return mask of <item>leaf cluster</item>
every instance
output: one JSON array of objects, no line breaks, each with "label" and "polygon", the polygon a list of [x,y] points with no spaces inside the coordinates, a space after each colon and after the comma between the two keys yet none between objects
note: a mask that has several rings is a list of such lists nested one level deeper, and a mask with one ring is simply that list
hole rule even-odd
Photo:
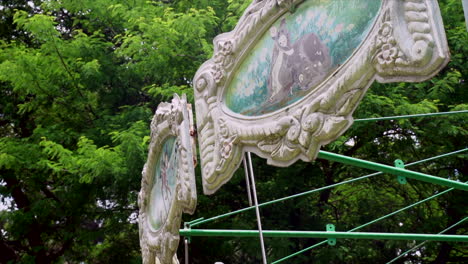
[{"label": "leaf cluster", "polygon": [[[5,0],[0,3],[0,162],[0,263],[141,263],[137,223],[137,195],[140,188],[141,170],[146,159],[149,136],[149,122],[158,104],[176,93],[185,93],[193,101],[192,77],[199,66],[212,55],[212,38],[218,34],[232,30],[250,1],[244,0],[152,0],[123,1],[119,0]],[[382,175],[262,208],[264,229],[324,230],[325,224],[334,223],[338,230],[347,230],[439,192],[445,188],[410,180],[406,186],[398,184],[394,176]],[[467,36],[460,0],[440,1],[452,58],[445,70],[429,81],[412,84],[374,84],[355,113],[356,118],[467,110]],[[357,123],[342,137],[325,147],[326,150],[387,164],[399,157],[407,163],[464,148],[467,134],[466,114],[443,117]],[[351,179],[370,172],[322,160],[307,164],[300,162],[288,168],[273,168],[260,159],[254,158],[259,201],[271,200]],[[437,233],[467,214],[462,192],[454,192],[364,228],[363,231]],[[288,263],[376,263],[387,261],[412,246],[407,242],[341,240],[336,247],[321,246],[291,259]],[[191,245],[191,263],[211,263],[216,260],[232,263],[257,263],[261,261],[257,239],[193,238]],[[199,167],[197,168],[198,204],[196,216],[184,216],[184,220],[213,216],[247,206],[243,171],[239,170],[234,178],[214,196],[202,196]],[[466,249],[455,243],[431,243],[402,259],[408,263],[456,261],[467,256]],[[468,173],[466,155],[461,154],[411,167],[415,170],[466,182]],[[275,239],[266,239],[269,262],[321,241],[316,239]],[[256,229],[255,214],[250,211],[210,224],[206,228],[239,229]],[[460,234],[467,231],[465,225],[448,231]]]}]

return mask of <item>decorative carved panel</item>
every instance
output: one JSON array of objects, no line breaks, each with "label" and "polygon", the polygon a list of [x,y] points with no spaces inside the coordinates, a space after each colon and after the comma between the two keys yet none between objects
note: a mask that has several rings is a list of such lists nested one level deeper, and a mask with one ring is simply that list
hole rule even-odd
[{"label": "decorative carved panel", "polygon": [[254,0],[246,10],[233,31],[217,36],[214,41],[214,56],[200,67],[194,79],[198,134],[201,156],[203,187],[205,194],[212,194],[230,179],[240,164],[243,152],[250,151],[266,159],[269,164],[277,166],[288,166],[298,160],[311,161],[315,159],[320,147],[334,140],[345,132],[353,122],[352,114],[374,79],[380,82],[413,82],[426,80],[436,74],[450,59],[437,1],[433,0],[307,0]]},{"label": "decorative carved panel", "polygon": [[195,153],[191,135],[193,131],[191,107],[187,104],[185,95],[181,98],[175,94],[172,103],[161,103],[158,107],[151,123],[151,139],[148,158],[142,173],[141,190],[138,196],[140,245],[142,249],[143,263],[148,264],[153,264],[157,263],[168,264],[178,263],[175,255],[179,242],[179,234],[182,212],[193,214],[197,201],[194,168],[195,159],[193,154]]}]

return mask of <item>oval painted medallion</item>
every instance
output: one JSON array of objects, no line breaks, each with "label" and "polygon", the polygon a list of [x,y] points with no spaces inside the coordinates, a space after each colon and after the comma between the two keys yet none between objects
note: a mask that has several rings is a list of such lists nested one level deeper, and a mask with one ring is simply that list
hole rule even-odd
[{"label": "oval painted medallion", "polygon": [[149,226],[155,231],[157,230],[166,222],[175,193],[176,182],[178,169],[178,151],[175,137],[170,137],[165,142],[158,161],[155,168],[153,182],[150,195],[147,215],[148,215]]},{"label": "oval painted medallion", "polygon": [[273,112],[283,108],[299,100],[310,92],[347,60],[368,34],[379,12],[382,0],[309,0],[298,6],[294,13],[288,13],[278,19],[260,39],[240,66],[224,93],[225,105],[233,112],[248,116],[257,116]]}]

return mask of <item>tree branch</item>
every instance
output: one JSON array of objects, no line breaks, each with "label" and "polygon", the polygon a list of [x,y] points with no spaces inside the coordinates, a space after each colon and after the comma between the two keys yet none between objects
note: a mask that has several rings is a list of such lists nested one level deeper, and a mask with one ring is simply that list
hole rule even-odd
[{"label": "tree branch", "polygon": [[[53,46],[57,54],[62,65],[72,80],[73,85],[78,93],[79,93],[80,97],[86,100],[86,99],[77,84],[75,78],[68,67],[63,58],[63,57],[58,49],[58,47],[53,42]],[[98,117],[92,108],[89,104],[85,103],[85,105],[87,109],[94,117],[94,118],[98,118]]]},{"label": "tree branch", "polygon": [[19,259],[19,257],[15,251],[7,242],[2,239],[0,239],[0,253],[1,251],[0,258],[0,263],[7,263],[13,261],[13,262],[17,262]]},{"label": "tree branch", "polygon": [[[39,222],[34,218],[32,218],[32,221],[26,234],[26,238],[29,244],[30,252],[32,254],[36,257],[36,263],[48,263],[52,261],[47,257],[46,252],[43,241],[41,237],[42,228]],[[3,179],[5,180],[7,186],[11,191],[12,196],[18,208],[26,212],[31,212],[31,203],[29,199],[22,189],[21,187],[21,183],[16,177],[16,176],[10,173],[6,175]]]}]

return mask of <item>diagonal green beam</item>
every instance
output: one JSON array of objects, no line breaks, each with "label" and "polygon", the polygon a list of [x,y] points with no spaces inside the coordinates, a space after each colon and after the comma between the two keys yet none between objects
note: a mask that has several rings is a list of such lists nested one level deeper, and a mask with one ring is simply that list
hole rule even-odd
[{"label": "diagonal green beam", "polygon": [[272,264],[276,264],[284,261],[299,255],[312,249],[322,245],[327,244],[327,240],[325,240],[311,246],[294,253],[282,258],[271,263]]},{"label": "diagonal green beam", "polygon": [[427,182],[444,186],[450,187],[461,190],[468,191],[468,184],[426,174],[404,169],[382,164],[378,163],[355,158],[342,155],[334,153],[324,151],[320,151],[318,155],[318,159],[319,158],[359,167],[379,171],[399,176],[403,176],[421,181]]},{"label": "diagonal green beam", "polygon": [[358,119],[354,120],[354,123],[367,122],[378,121],[389,120],[406,119],[411,118],[415,118],[430,117],[446,115],[461,114],[467,114],[468,110],[463,110],[459,111],[444,112],[432,113],[420,114],[406,115],[396,116],[378,117],[372,118]]},{"label": "diagonal green beam", "polygon": [[[425,241],[421,243],[403,253],[386,263],[388,264],[392,263],[400,258],[404,256],[408,253],[417,249],[424,245],[424,244],[428,242],[429,241]],[[449,227],[445,229],[438,233],[439,234],[441,234],[464,222],[464,221],[468,220],[468,217],[465,217],[465,218]]]},{"label": "diagonal green beam", "polygon": [[[383,174],[382,172],[378,172],[348,180],[334,184],[303,192],[298,194],[293,195],[277,199],[259,204],[259,208],[260,207],[266,206],[307,195],[346,184],[359,181],[365,179]],[[185,222],[185,225],[192,227],[205,223],[210,222],[224,218],[241,213],[246,211],[253,210],[256,206],[252,206],[229,212],[224,214],[205,219],[203,217],[189,222]],[[468,148],[455,151],[428,158],[410,163],[404,165],[407,167],[439,159],[466,152],[468,151]]]},{"label": "diagonal green beam", "polygon": [[[385,233],[363,232],[337,232],[315,231],[296,231],[274,230],[263,230],[262,232],[265,237],[277,237],[300,238],[324,238],[347,239],[361,239],[384,240],[416,240],[439,241],[462,242],[468,242],[468,235],[453,235],[431,234],[399,233]],[[214,229],[180,229],[180,235],[190,237],[198,236],[209,237],[259,237],[259,230],[236,230]]]},{"label": "diagonal green beam", "polygon": [[[426,198],[422,200],[402,208],[380,217],[376,219],[359,226],[356,227],[347,231],[348,232],[353,232],[362,228],[370,225],[377,222],[390,217],[401,212],[414,207],[420,204],[431,200],[447,193],[455,189],[451,188],[444,191]],[[272,264],[276,264],[284,261],[310,250],[319,246],[327,243],[327,240],[325,240],[320,242],[289,255],[271,263]],[[464,221],[464,220],[468,219],[468,216],[467,218],[458,223],[460,223]],[[445,232],[445,230],[441,232],[438,234]],[[451,228],[454,226],[450,227]]]}]

